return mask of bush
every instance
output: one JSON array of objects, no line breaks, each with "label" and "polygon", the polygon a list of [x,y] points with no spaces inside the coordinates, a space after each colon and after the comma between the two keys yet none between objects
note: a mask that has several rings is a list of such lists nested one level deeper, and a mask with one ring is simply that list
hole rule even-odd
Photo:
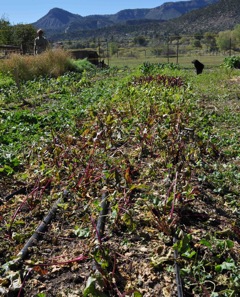
[{"label": "bush", "polygon": [[4,87],[10,87],[10,86],[14,85],[14,81],[13,78],[9,75],[3,75],[1,72],[0,74],[0,89],[2,89]]},{"label": "bush", "polygon": [[57,49],[55,50],[50,50],[45,52],[40,55],[32,56],[27,56],[16,54],[11,55],[9,59],[2,61],[1,65],[0,70],[3,74],[7,74],[11,73],[13,77],[14,77],[23,81],[30,80],[37,77],[44,76],[58,77],[68,71],[80,71],[81,67],[76,63],[72,59],[68,52],[62,49]]},{"label": "bush", "polygon": [[170,63],[155,63],[145,62],[141,65],[140,66],[140,71],[145,74],[153,73],[155,72],[159,72],[161,70],[165,69],[176,70],[180,70],[180,66],[178,64]]},{"label": "bush", "polygon": [[234,69],[232,68],[240,69],[240,57],[238,56],[230,56],[232,57],[228,57],[224,59],[224,61],[223,66],[227,68]]}]

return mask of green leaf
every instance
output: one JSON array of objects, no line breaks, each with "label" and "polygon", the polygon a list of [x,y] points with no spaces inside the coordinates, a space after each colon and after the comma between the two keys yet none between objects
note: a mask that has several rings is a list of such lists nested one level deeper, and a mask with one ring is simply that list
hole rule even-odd
[{"label": "green leaf", "polygon": [[86,289],[85,287],[83,294],[83,297],[88,297],[90,293],[91,294],[94,296],[96,295],[94,295],[96,291],[95,284],[96,286],[96,278],[90,276],[87,281],[86,285]]},{"label": "green leaf", "polygon": [[182,256],[187,258],[190,259],[197,254],[196,253],[195,251],[186,251],[186,252],[182,254]]},{"label": "green leaf", "polygon": [[5,166],[0,168],[0,172],[5,172],[9,175],[10,175],[14,173],[14,169],[8,165],[3,165]]},{"label": "green leaf", "polygon": [[68,209],[69,203],[58,203],[58,207],[63,209],[66,210]]},{"label": "green leaf", "polygon": [[235,262],[231,259],[229,259],[229,262],[223,262],[222,264],[218,265],[215,266],[216,273],[217,272],[222,272],[224,270],[234,270],[236,267]]},{"label": "green leaf", "polygon": [[207,247],[211,248],[212,246],[210,242],[204,239],[202,239],[201,241],[200,239],[200,244],[201,244]]},{"label": "green leaf", "polygon": [[234,242],[230,240],[226,240],[227,247],[230,249],[234,247]]},{"label": "green leaf", "polygon": [[143,296],[140,292],[136,291],[134,293],[134,297],[142,297]]},{"label": "green leaf", "polygon": [[179,253],[184,253],[188,251],[189,251],[190,247],[189,244],[191,240],[191,235],[189,234],[185,234],[182,239],[177,241],[173,246],[173,248],[178,250]]},{"label": "green leaf", "polygon": [[76,226],[75,227],[74,229],[76,230],[73,231],[75,235],[81,238],[85,238],[89,237],[90,233],[90,232],[89,228],[80,228]]},{"label": "green leaf", "polygon": [[83,297],[89,297],[87,296],[96,297],[107,297],[107,295],[101,292],[97,289],[96,288],[97,278],[95,277],[90,276],[87,281],[86,288],[85,288],[83,293]]}]

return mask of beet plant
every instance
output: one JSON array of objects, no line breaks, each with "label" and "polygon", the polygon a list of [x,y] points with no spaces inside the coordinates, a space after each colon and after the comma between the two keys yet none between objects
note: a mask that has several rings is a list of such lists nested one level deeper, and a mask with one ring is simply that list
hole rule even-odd
[{"label": "beet plant", "polygon": [[[230,113],[231,107],[223,108],[222,94],[228,95],[223,83],[215,91],[215,97],[211,86],[203,87],[203,82],[212,80],[217,84],[218,73],[205,73],[200,77],[191,77],[181,69],[171,69],[153,65],[142,65],[144,71],[114,70],[86,72],[81,75],[68,73],[50,81],[43,79],[27,82],[24,91],[32,105],[27,105],[21,110],[6,109],[3,125],[4,139],[12,139],[1,146],[6,151],[12,149],[21,163],[21,168],[14,166],[10,181],[22,181],[25,190],[1,199],[1,236],[3,244],[0,251],[0,262],[6,269],[1,269],[1,276],[4,281],[4,293],[20,290],[27,295],[51,293],[55,296],[60,292],[89,296],[143,296],[147,294],[155,296],[177,289],[187,295],[195,294],[207,296],[230,296],[238,292],[239,252],[238,196],[239,192],[237,169],[239,149],[225,134],[224,126],[235,127],[238,117],[223,118]],[[26,235],[38,234],[36,241],[32,241],[23,260],[19,262],[17,255],[27,243]],[[46,228],[40,232],[38,228],[48,213],[54,213]],[[54,283],[64,278],[64,287],[55,287]],[[19,283],[14,286],[10,279],[14,273]],[[3,180],[7,181],[7,175],[2,171]],[[239,135],[235,129],[234,140]],[[19,147],[25,143],[23,150]],[[61,201],[62,194],[67,193]],[[14,132],[18,131],[19,139]]]}]

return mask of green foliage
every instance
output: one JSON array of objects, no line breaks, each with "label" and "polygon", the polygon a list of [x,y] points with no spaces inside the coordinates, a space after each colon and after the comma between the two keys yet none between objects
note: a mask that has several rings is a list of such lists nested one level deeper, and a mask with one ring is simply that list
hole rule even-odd
[{"label": "green foliage", "polygon": [[192,240],[191,235],[189,234],[184,234],[183,238],[182,238],[173,245],[173,248],[178,250],[179,254],[180,252],[182,256],[190,259],[196,255],[196,251],[195,251],[191,248],[190,244]]},{"label": "green foliage", "polygon": [[230,56],[232,57],[227,57],[224,59],[223,66],[227,68],[231,69],[235,68],[240,69],[240,56]]},{"label": "green foliage", "polygon": [[87,281],[86,288],[85,288],[83,293],[83,297],[91,297],[89,296],[96,297],[107,297],[107,295],[100,291],[96,287],[96,285],[100,283],[100,286],[102,286],[102,281],[100,277],[100,275],[94,277],[90,276]]},{"label": "green foliage", "polygon": [[73,58],[70,62],[70,70],[75,71],[81,73],[85,71],[90,72],[88,71],[93,71],[95,68],[95,66],[91,63],[85,59],[73,60]]},{"label": "green foliage", "polygon": [[226,51],[232,48],[233,44],[233,40],[231,38],[231,31],[229,30],[227,31],[219,32],[218,36],[216,41],[219,49],[222,51]]},{"label": "green foliage", "polygon": [[119,47],[118,43],[116,42],[110,42],[109,46],[111,55],[113,55],[117,54]]},{"label": "green foliage", "polygon": [[7,45],[13,45],[17,46],[22,49],[23,53],[29,52],[33,52],[33,47],[34,39],[36,36],[36,30],[33,25],[27,24],[19,24],[12,26],[9,21],[8,21],[3,18],[1,19],[0,20],[0,44]]},{"label": "green foliage", "polygon": [[11,44],[13,42],[12,37],[12,29],[9,21],[3,18],[1,18],[0,21],[0,44]]},{"label": "green foliage", "polygon": [[[69,72],[56,77],[41,77],[26,81],[21,86],[21,94],[28,104],[20,105],[19,90],[13,82],[3,83],[1,95],[0,150],[1,176],[12,174],[34,186],[34,192],[27,197],[26,207],[31,207],[31,212],[21,211],[12,225],[13,232],[11,240],[4,242],[4,246],[22,243],[25,239],[23,234],[29,234],[39,223],[39,215],[43,215],[43,206],[49,210],[51,202],[61,195],[63,189],[68,189],[71,195],[60,205],[58,215],[51,230],[53,236],[48,236],[46,251],[53,245],[52,254],[56,249],[58,258],[64,246],[63,255],[81,250],[87,254],[89,262],[85,266],[89,269],[89,263],[95,262],[99,272],[90,276],[82,292],[83,296],[106,296],[117,290],[123,294],[141,295],[142,288],[132,275],[139,274],[145,277],[148,270],[154,275],[154,282],[159,276],[159,270],[166,275],[174,261],[173,249],[179,253],[178,262],[186,291],[194,295],[232,296],[239,291],[239,256],[236,250],[239,233],[238,218],[239,174],[237,170],[239,147],[233,144],[239,135],[239,131],[233,128],[233,139],[229,139],[229,127],[236,127],[239,118],[232,102],[238,102],[229,89],[235,89],[226,72],[214,70],[197,77],[182,70],[178,66],[146,63],[135,70],[110,68],[105,72],[87,68],[82,72]],[[110,210],[106,217],[107,231],[111,238],[96,239],[96,222],[101,208],[100,196],[106,192]],[[5,224],[0,228],[4,231],[19,207],[19,197],[2,208]],[[32,248],[30,257],[37,261],[42,257],[41,250]],[[8,249],[7,258],[12,257],[18,247]],[[176,244],[171,245],[173,232],[179,236]],[[49,178],[51,182],[51,191],[44,194]],[[82,61],[83,68],[87,67],[86,61]],[[76,236],[83,239],[80,245],[78,241]],[[222,153],[227,146],[228,155]],[[145,264],[138,269],[140,261]],[[67,246],[66,240],[72,243]],[[64,272],[69,268],[64,266]]]},{"label": "green foliage", "polygon": [[5,90],[14,85],[14,80],[12,76],[10,75],[4,75],[4,74],[0,72],[0,88],[1,92],[4,92],[4,88]]},{"label": "green foliage", "polygon": [[134,38],[134,43],[139,45],[142,46],[146,46],[147,45],[147,41],[145,37],[143,36],[138,36]]},{"label": "green foliage", "polygon": [[174,70],[179,70],[180,68],[181,67],[177,64],[171,63],[155,63],[157,64],[146,62],[142,64],[144,65],[140,65],[139,68],[140,70],[143,74],[156,73],[165,69]]},{"label": "green foliage", "polygon": [[81,228],[77,226],[75,226],[74,231],[73,231],[76,236],[81,238],[85,238],[89,237],[90,233],[90,232],[89,228]]},{"label": "green foliage", "polygon": [[21,47],[23,54],[29,53],[33,53],[33,49],[34,39],[36,36],[36,30],[33,25],[27,24],[18,24],[13,27],[13,44],[18,46]]}]

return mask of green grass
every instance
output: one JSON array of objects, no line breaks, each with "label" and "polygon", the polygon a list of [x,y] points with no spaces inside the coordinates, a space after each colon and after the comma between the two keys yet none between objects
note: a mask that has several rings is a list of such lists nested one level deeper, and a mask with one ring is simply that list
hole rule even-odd
[{"label": "green grass", "polygon": [[[146,57],[143,53],[142,55],[134,57],[120,56],[113,56],[108,59],[105,59],[105,63],[109,61],[109,65],[112,67],[116,66],[118,67],[127,66],[131,68],[135,68],[136,67],[140,64],[142,64],[147,61],[147,62],[154,63],[168,63],[168,61],[171,63],[177,63],[177,57],[169,57],[165,56],[155,57],[151,55],[146,54]],[[190,54],[189,56],[183,55],[185,56],[179,55],[178,60],[178,62],[181,67],[194,70],[193,64],[191,62],[195,59],[197,59],[203,63],[207,69],[209,68],[213,68],[217,67],[223,63],[225,56],[221,55],[202,55],[202,56],[198,54],[196,55]]]}]

